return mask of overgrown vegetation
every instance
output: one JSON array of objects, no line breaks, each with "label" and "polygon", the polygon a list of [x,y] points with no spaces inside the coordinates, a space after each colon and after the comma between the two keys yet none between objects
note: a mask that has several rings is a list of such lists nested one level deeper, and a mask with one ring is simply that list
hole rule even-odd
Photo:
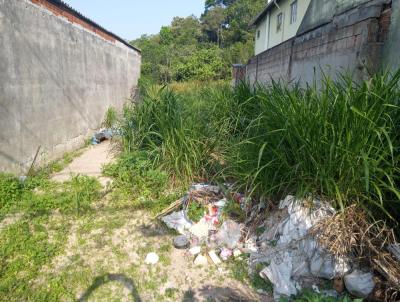
[{"label": "overgrown vegetation", "polygon": [[131,43],[142,50],[142,80],[158,83],[168,83],[173,81],[206,80],[226,79],[230,76],[232,63],[246,63],[253,54],[254,50],[254,29],[250,28],[249,24],[253,17],[259,13],[266,3],[264,0],[206,0],[205,5],[205,10],[201,17],[190,16],[186,18],[175,17],[170,26],[163,26],[158,34],[150,36],[145,35]]},{"label": "overgrown vegetation", "polygon": [[138,105],[125,108],[122,124],[123,144],[126,152],[145,152],[150,165],[166,171],[171,176],[189,181],[209,179],[232,182],[240,190],[275,201],[289,193],[305,196],[313,195],[330,201],[336,208],[342,209],[355,203],[367,210],[372,217],[395,222],[399,219],[399,158],[399,92],[398,81],[400,77],[399,71],[395,76],[377,75],[368,81],[356,85],[349,77],[341,77],[336,81],[326,78],[319,88],[311,86],[303,88],[297,85],[286,85],[276,82],[270,87],[253,87],[243,84],[233,90],[227,84],[219,83],[196,89],[175,91],[166,87],[159,89],[151,88]]}]

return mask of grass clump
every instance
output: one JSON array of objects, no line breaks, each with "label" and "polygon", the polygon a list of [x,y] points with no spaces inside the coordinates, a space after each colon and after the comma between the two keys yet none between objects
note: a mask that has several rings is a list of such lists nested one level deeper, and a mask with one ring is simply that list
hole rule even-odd
[{"label": "grass clump", "polygon": [[111,128],[115,126],[118,121],[118,114],[116,109],[112,106],[107,109],[105,114],[103,123],[103,127],[107,128]]},{"label": "grass clump", "polygon": [[169,175],[164,171],[155,167],[149,159],[148,152],[140,151],[129,153],[123,153],[116,162],[105,166],[103,170],[104,175],[114,178],[112,195],[115,203],[124,206],[128,205],[134,208],[141,209],[147,209],[153,213],[157,213],[174,201],[179,198],[179,194],[169,188],[171,188]]},{"label": "grass clump", "polygon": [[396,75],[379,74],[360,84],[354,83],[350,77],[343,76],[335,82],[326,77],[319,88],[312,86],[285,85],[277,82],[268,87],[251,87],[245,83],[232,90],[229,86],[220,84],[191,90],[149,89],[150,93],[144,93],[142,103],[125,108],[122,124],[123,144],[126,152],[145,151],[151,165],[167,172],[171,177],[188,181],[213,179],[217,181],[234,183],[237,189],[275,201],[290,193],[303,197],[312,195],[329,201],[338,209],[344,209],[353,204],[363,207],[375,219],[385,218],[394,222],[400,219],[400,150],[399,71]]},{"label": "grass clump", "polygon": [[298,296],[293,298],[293,299],[282,298],[281,297],[280,302],[287,302],[291,301],[296,302],[338,302],[336,301],[343,302],[361,302],[364,300],[360,299],[352,299],[348,296],[347,295],[342,297],[337,298],[335,297],[331,297],[318,293],[309,290],[305,290],[303,293]]}]

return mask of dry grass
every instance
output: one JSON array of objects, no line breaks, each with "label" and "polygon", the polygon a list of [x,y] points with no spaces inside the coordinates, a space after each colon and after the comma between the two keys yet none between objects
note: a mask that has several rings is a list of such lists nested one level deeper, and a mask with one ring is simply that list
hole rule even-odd
[{"label": "dry grass", "polygon": [[396,239],[393,230],[389,229],[383,222],[378,221],[371,224],[364,211],[353,205],[345,210],[317,224],[311,231],[311,235],[315,236],[321,245],[327,248],[330,253],[340,256],[349,256],[357,260],[360,265],[366,265],[372,268],[376,272],[377,280],[377,285],[375,289],[375,297],[385,301],[397,301],[400,296],[400,265],[387,249],[390,244],[396,244]]}]

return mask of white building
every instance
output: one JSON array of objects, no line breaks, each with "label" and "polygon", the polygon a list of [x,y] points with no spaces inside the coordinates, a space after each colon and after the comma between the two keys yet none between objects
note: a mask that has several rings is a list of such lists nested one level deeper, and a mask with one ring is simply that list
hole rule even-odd
[{"label": "white building", "polygon": [[253,26],[256,26],[255,47],[255,53],[256,55],[285,41],[295,36],[310,4],[311,0],[269,0],[263,11],[256,17],[252,23]]}]

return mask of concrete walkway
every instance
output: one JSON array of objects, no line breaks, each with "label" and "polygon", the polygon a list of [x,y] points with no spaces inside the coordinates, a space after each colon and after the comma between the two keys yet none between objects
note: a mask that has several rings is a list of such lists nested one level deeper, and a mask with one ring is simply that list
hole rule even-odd
[{"label": "concrete walkway", "polygon": [[62,182],[70,180],[72,176],[79,175],[84,175],[97,178],[101,184],[105,187],[109,181],[110,183],[112,179],[102,176],[102,167],[107,164],[111,162],[114,158],[114,153],[112,149],[110,141],[106,140],[100,144],[91,146],[85,149],[83,153],[72,161],[69,165],[60,172],[57,173],[52,176],[52,180]]}]

